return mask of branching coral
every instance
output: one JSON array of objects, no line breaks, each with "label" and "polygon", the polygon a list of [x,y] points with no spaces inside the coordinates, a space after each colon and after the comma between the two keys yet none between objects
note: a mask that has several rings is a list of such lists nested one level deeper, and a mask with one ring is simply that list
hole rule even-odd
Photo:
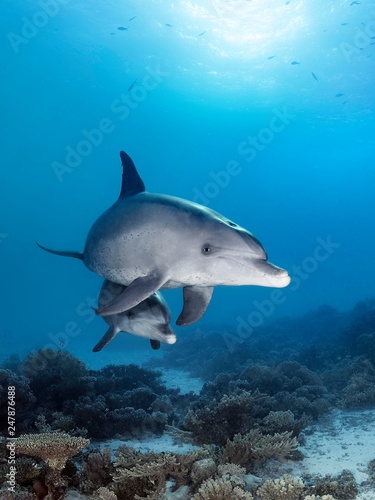
[{"label": "branching coral", "polygon": [[333,496],[329,495],[318,496],[314,495],[306,495],[303,500],[336,500]]},{"label": "branching coral", "polygon": [[110,448],[104,448],[106,449],[91,451],[84,454],[83,461],[78,476],[78,483],[77,485],[83,493],[92,493],[100,487],[102,486],[106,486],[110,483],[114,469],[111,459],[111,452]]},{"label": "branching coral", "polygon": [[222,446],[237,433],[247,433],[254,425],[255,419],[264,414],[264,410],[262,406],[267,396],[257,391],[251,392],[243,391],[239,393],[231,395],[224,395],[219,402],[212,400],[208,405],[196,410],[190,410],[185,417],[184,424],[185,428],[193,433],[193,435],[200,444],[207,443]]},{"label": "branching coral", "polygon": [[266,480],[260,488],[256,492],[260,499],[265,500],[301,500],[303,497],[304,484],[301,478],[291,476],[286,474],[280,478],[273,480]]},{"label": "branching coral", "polygon": [[302,429],[308,425],[311,421],[311,418],[304,415],[299,419],[295,419],[293,413],[289,410],[285,411],[272,411],[263,419],[262,423],[262,427],[266,432],[271,434],[284,432],[288,431],[292,432],[292,436],[298,436]]},{"label": "branching coral", "polygon": [[342,392],[341,401],[341,406],[344,408],[356,409],[365,408],[373,408],[375,405],[375,366],[371,361],[364,359],[359,364],[359,372],[353,374],[350,378],[349,382]]},{"label": "branching coral", "polygon": [[229,462],[243,466],[247,466],[255,461],[271,458],[282,459],[288,456],[289,454],[297,449],[297,439],[291,437],[291,432],[277,433],[273,435],[263,435],[259,429],[255,429],[244,435],[238,434],[234,436],[233,440],[228,440],[223,450],[221,461],[222,463]]},{"label": "branching coral", "polygon": [[109,489],[105,487],[101,487],[96,490],[96,491],[93,496],[93,500],[117,500],[117,498],[116,494],[109,490]]},{"label": "branching coral", "polygon": [[229,463],[218,465],[216,475],[205,480],[200,486],[197,492],[192,498],[194,500],[206,500],[249,499],[253,498],[251,494],[246,489],[246,484],[244,477],[246,473],[246,469],[237,465]]},{"label": "branching coral", "polygon": [[230,480],[225,479],[221,478],[215,479],[209,479],[204,482],[201,486],[198,491],[195,495],[190,498],[193,500],[250,500],[254,498],[253,497],[250,492],[246,492],[238,486],[234,486]]},{"label": "branching coral", "polygon": [[116,491],[121,498],[123,490],[127,492],[128,498],[134,498],[148,494],[152,494],[153,498],[161,494],[165,491],[167,479],[172,478],[175,482],[175,487],[177,488],[190,481],[190,473],[193,463],[207,455],[207,451],[201,450],[184,455],[169,453],[142,453],[125,446],[120,446],[116,452],[115,472],[113,475],[113,480],[117,485]]},{"label": "branching coral", "polygon": [[310,494],[314,494],[322,496],[327,495],[333,495],[336,500],[351,500],[356,498],[358,491],[358,489],[355,478],[352,472],[348,470],[344,470],[338,475],[333,477],[329,475],[322,477],[318,477],[315,482],[315,484],[312,488],[308,488],[306,493]]}]

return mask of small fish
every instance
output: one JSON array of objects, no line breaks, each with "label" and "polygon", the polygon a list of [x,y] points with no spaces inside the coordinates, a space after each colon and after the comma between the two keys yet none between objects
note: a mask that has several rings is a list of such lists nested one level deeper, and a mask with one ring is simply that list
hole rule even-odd
[{"label": "small fish", "polygon": [[118,30],[123,31],[128,30],[128,28],[126,27],[121,26],[117,28]]},{"label": "small fish", "polygon": [[355,5],[359,5],[361,3],[357,0],[353,1],[352,1],[349,6]]},{"label": "small fish", "polygon": [[343,102],[342,105],[344,105],[349,102],[347,100]]},{"label": "small fish", "polygon": [[340,93],[339,93],[334,96],[337,98],[344,96],[346,94]]},{"label": "small fish", "polygon": [[200,35],[197,36],[202,36],[207,32],[205,31],[204,31],[198,34]]},{"label": "small fish", "polygon": [[128,92],[132,90],[137,81],[137,80],[136,78],[128,88],[127,90]]},{"label": "small fish", "polygon": [[344,23],[341,23],[342,26],[346,26],[350,24],[347,22]]},{"label": "small fish", "polygon": [[131,21],[134,20],[137,16],[134,16],[132,17],[127,21]]},{"label": "small fish", "polygon": [[311,72],[312,77],[317,81],[319,81],[317,77],[314,72]]},{"label": "small fish", "polygon": [[273,55],[269,57],[266,59],[270,60],[276,57],[277,56]]},{"label": "small fish", "polygon": [[168,23],[166,23],[165,26],[173,28],[173,25],[172,25]]},{"label": "small fish", "polygon": [[291,0],[287,0],[285,3],[285,5],[289,5]]},{"label": "small fish", "polygon": [[300,65],[300,62],[296,61],[292,61],[291,64],[292,65]]}]

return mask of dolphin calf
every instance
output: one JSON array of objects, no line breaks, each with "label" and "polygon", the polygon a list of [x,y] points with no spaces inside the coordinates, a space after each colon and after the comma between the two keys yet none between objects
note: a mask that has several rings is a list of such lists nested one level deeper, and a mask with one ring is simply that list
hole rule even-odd
[{"label": "dolphin calf", "polygon": [[[138,336],[150,339],[151,345],[154,350],[160,348],[160,342],[164,342],[168,344],[174,344],[176,341],[176,335],[169,326],[170,320],[170,313],[166,302],[158,291],[134,307],[124,312],[108,316],[103,318],[109,326],[109,328],[101,340],[97,343],[93,349],[94,353],[102,350],[108,343],[112,341],[119,332],[126,332]],[[105,280],[101,289],[98,301],[100,307],[103,307],[123,292],[124,286]]]},{"label": "dolphin calf", "polygon": [[88,268],[109,281],[124,285],[123,291],[107,304],[99,306],[97,314],[103,316],[121,313],[132,308],[160,289],[183,288],[184,307],[176,323],[181,326],[189,325],[201,318],[210,302],[214,286],[223,285],[229,286],[254,285],[279,288],[287,286],[291,282],[287,271],[268,262],[266,253],[260,242],[249,232],[215,211],[190,201],[172,196],[147,192],[132,160],[127,153],[120,151],[123,169],[122,186],[118,200],[96,220],[88,234],[83,253],[53,250],[38,244],[41,248],[54,254],[81,259]]}]

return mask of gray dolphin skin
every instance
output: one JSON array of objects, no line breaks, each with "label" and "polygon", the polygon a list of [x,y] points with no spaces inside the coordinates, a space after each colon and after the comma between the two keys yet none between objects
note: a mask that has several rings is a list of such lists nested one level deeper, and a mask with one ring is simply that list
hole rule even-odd
[{"label": "gray dolphin skin", "polygon": [[127,153],[120,151],[123,169],[122,186],[118,200],[96,220],[88,234],[83,253],[53,250],[38,244],[41,248],[52,253],[81,259],[88,268],[107,280],[124,285],[124,290],[110,302],[97,308],[97,314],[103,316],[121,313],[132,308],[160,289],[183,288],[184,307],[176,323],[181,326],[192,324],[203,316],[211,299],[214,286],[222,285],[229,286],[252,285],[281,288],[291,283],[287,271],[268,262],[266,253],[260,242],[249,232],[215,211],[190,201],[172,196],[147,192],[132,160]]},{"label": "gray dolphin skin", "polygon": [[[151,345],[154,350],[160,348],[160,342],[164,342],[168,344],[174,344],[176,341],[176,336],[170,327],[170,313],[167,304],[160,293],[158,291],[134,307],[124,312],[108,316],[103,318],[109,326],[109,328],[101,340],[97,343],[93,349],[94,352],[98,352],[111,342],[119,332],[129,333],[138,336],[150,339]],[[98,302],[100,307],[103,307],[123,292],[124,286],[105,280],[101,289]]]}]

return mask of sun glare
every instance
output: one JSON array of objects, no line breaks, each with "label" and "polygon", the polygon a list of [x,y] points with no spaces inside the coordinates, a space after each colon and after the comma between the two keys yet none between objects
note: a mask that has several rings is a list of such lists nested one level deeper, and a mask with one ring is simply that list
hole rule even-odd
[{"label": "sun glare", "polygon": [[279,44],[293,39],[303,28],[305,24],[302,5],[302,0],[270,0],[266,2],[262,0],[209,0],[203,4],[198,5],[189,1],[184,2],[184,10],[191,21],[205,27],[206,38],[214,49],[224,56],[230,56],[248,53],[249,55],[254,51],[268,52],[273,48],[277,48]]}]

